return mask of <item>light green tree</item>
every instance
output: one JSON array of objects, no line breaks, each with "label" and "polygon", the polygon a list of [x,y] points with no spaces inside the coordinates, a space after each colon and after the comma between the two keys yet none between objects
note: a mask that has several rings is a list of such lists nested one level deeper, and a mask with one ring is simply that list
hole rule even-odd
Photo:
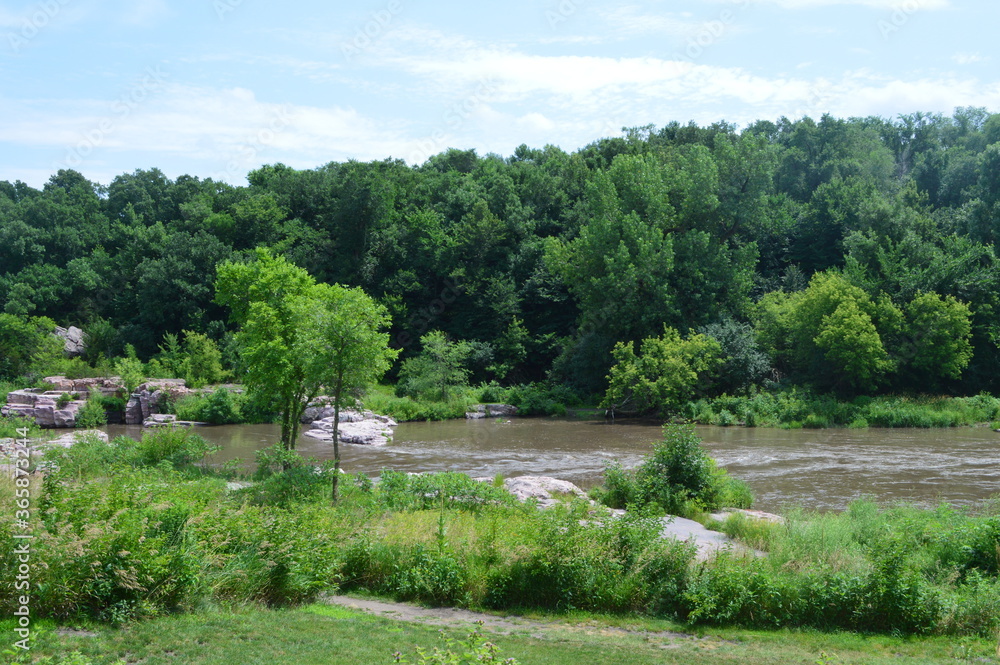
[{"label": "light green tree", "polygon": [[321,383],[334,407],[333,443],[334,447],[334,472],[332,480],[332,497],[336,502],[341,461],[338,437],[341,407],[354,402],[357,393],[379,380],[389,368],[398,351],[388,348],[389,335],[383,332],[391,323],[388,311],[369,297],[359,288],[347,288],[340,285],[316,284],[308,299],[300,299],[296,304],[297,314],[301,327],[293,348],[297,356],[302,359],[302,373],[307,384]]},{"label": "light green tree", "polygon": [[[388,347],[389,337],[382,330],[389,323],[387,311],[358,289],[317,283],[306,271],[260,248],[253,263],[224,262],[217,268],[216,301],[231,308],[232,318],[240,327],[235,339],[246,369],[244,381],[250,391],[274,397],[280,415],[282,448],[294,450],[302,415],[307,405],[325,389],[331,393],[338,409],[349,395],[380,378],[397,353]],[[335,454],[339,468],[339,447],[335,447]]]},{"label": "light green tree", "polygon": [[885,349],[871,317],[860,309],[856,301],[848,299],[841,302],[833,312],[823,318],[818,334],[814,340],[817,348],[822,351],[826,360],[837,369],[841,378],[852,390],[869,390],[874,388],[880,378],[894,366]]},{"label": "light green tree", "polygon": [[793,372],[801,378],[819,385],[847,390],[870,390],[897,367],[886,348],[885,340],[898,335],[903,315],[886,297],[874,300],[863,290],[851,284],[837,272],[814,274],[806,290],[790,294],[777,292],[766,295],[757,306],[757,330],[762,344],[779,362],[783,368]]},{"label": "light green tree", "polygon": [[466,385],[469,373],[464,365],[471,351],[469,343],[450,341],[442,331],[431,331],[421,337],[422,350],[418,355],[403,362],[399,377],[398,390],[400,394],[431,400],[447,401],[455,389]]},{"label": "light green tree", "polygon": [[612,410],[651,411],[669,412],[696,395],[700,383],[723,362],[721,346],[717,340],[702,334],[693,334],[685,340],[674,328],[665,328],[663,336],[643,339],[638,356],[632,342],[616,344],[613,353],[615,364],[610,370],[608,387],[602,405]]},{"label": "light green tree", "polygon": [[126,396],[130,395],[135,392],[140,384],[142,384],[146,377],[142,361],[138,359],[135,349],[130,343],[125,346],[126,356],[118,359],[114,363],[114,372],[119,376],[122,381]]}]

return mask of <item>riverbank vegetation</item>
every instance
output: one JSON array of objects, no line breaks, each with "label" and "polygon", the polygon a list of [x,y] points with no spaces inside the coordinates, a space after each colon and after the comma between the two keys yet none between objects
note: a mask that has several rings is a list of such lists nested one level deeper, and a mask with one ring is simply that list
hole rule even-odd
[{"label": "riverbank vegetation", "polygon": [[[45,454],[45,481],[33,480],[32,557],[46,564],[32,569],[32,616],[64,622],[91,621],[119,624],[231,605],[298,606],[332,590],[376,593],[402,600],[496,610],[581,611],[664,618],[689,626],[795,627],[889,633],[993,636],[1000,620],[997,544],[1000,540],[1000,515],[995,504],[978,510],[885,508],[858,501],[842,514],[792,513],[784,524],[767,524],[739,516],[729,517],[722,527],[766,556],[734,551],[700,562],[692,544],[660,538],[664,508],[677,505],[695,515],[728,501],[724,482],[687,428],[672,429],[634,477],[615,480],[613,471],[600,497],[613,504],[624,500],[628,509],[618,518],[578,498],[544,511],[519,503],[501,487],[453,473],[412,475],[385,470],[377,483],[364,476],[342,476],[339,502],[330,505],[330,466],[316,466],[281,447],[261,454],[256,482],[230,484],[235,477],[198,465],[211,447],[187,429],[152,432],[138,442],[122,437],[109,444],[95,438]],[[0,522],[0,572],[13,577],[13,521]],[[3,491],[0,507],[13,515],[14,491]],[[0,599],[9,616],[13,595]]]},{"label": "riverbank vegetation", "polygon": [[[389,347],[399,355],[387,374],[399,397],[427,404],[450,404],[474,385],[513,391],[531,413],[559,413],[573,403],[675,418],[688,416],[691,402],[797,391],[850,403],[858,396],[904,396],[913,410],[924,410],[923,395],[972,396],[1000,391],[998,209],[1000,202],[1000,115],[963,107],[949,117],[916,113],[892,118],[763,119],[740,130],[726,123],[635,127],[575,151],[521,146],[509,157],[449,149],[412,168],[398,160],[334,163],[303,171],[275,163],[249,173],[246,187],[143,169],[97,185],[73,170],[60,170],[39,190],[18,182],[0,184],[0,380],[31,386],[43,375],[115,374],[118,368],[186,378],[192,386],[245,380],[252,369],[220,291],[219,265],[245,265],[264,251],[304,271],[317,283],[361,290],[388,313]],[[82,358],[65,359],[49,334],[56,324],[81,326],[90,336]],[[457,409],[399,404],[419,418],[452,415]],[[816,411],[814,421],[844,424],[845,418]],[[858,413],[845,424],[880,421],[878,414]],[[935,415],[902,420],[964,422]],[[811,414],[777,421],[793,427]]]}]

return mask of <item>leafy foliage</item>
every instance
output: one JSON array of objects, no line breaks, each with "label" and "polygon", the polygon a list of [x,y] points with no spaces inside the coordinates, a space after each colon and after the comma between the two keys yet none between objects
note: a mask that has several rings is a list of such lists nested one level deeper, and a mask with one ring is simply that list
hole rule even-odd
[{"label": "leafy foliage", "polygon": [[669,412],[697,395],[699,388],[707,383],[707,376],[721,364],[721,345],[714,339],[697,333],[684,340],[675,329],[666,328],[662,336],[643,340],[639,356],[635,352],[633,343],[618,343],[613,350],[615,363],[609,375],[609,386],[602,404],[613,410],[646,412],[650,411]]},{"label": "leafy foliage", "polygon": [[725,506],[741,508],[749,508],[752,502],[752,495],[743,483],[728,476],[701,447],[701,440],[691,426],[670,425],[665,428],[663,441],[654,443],[652,453],[634,472],[627,471],[615,462],[606,469],[604,487],[599,494],[602,501],[611,507],[622,508],[629,506],[641,508],[652,504],[672,515],[688,515],[703,511],[711,511]]}]

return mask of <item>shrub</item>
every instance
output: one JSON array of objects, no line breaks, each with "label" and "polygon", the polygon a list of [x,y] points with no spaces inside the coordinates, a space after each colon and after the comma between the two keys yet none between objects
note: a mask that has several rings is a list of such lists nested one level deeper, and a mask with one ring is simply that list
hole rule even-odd
[{"label": "shrub", "polygon": [[303,462],[268,476],[250,487],[240,490],[240,495],[247,498],[253,505],[268,506],[287,506],[296,503],[313,500],[323,497],[329,498],[332,471],[307,464]]},{"label": "shrub", "polygon": [[671,514],[688,515],[704,510],[711,510],[727,505],[735,507],[750,507],[753,497],[745,484],[728,477],[724,470],[718,469],[714,461],[701,446],[701,441],[691,425],[670,425],[665,428],[663,441],[654,444],[653,453],[631,474],[615,463],[606,468],[604,489],[597,493],[600,499],[613,507],[623,507],[629,504],[640,506],[654,504]]},{"label": "shrub", "polygon": [[508,401],[518,408],[518,415],[525,416],[543,415],[554,416],[564,416],[568,406],[574,406],[579,405],[581,401],[579,396],[567,386],[560,384],[532,383],[513,387],[509,389],[507,396]]},{"label": "shrub", "polygon": [[384,469],[381,474],[375,495],[378,502],[388,508],[395,509],[424,509],[448,506],[471,510],[477,510],[485,506],[513,505],[517,502],[512,495],[501,487],[497,487],[490,483],[476,481],[465,474],[450,472],[409,475],[405,473]]},{"label": "shrub", "polygon": [[188,428],[160,428],[150,432],[145,432],[140,441],[135,444],[131,458],[134,464],[141,466],[154,466],[167,461],[175,468],[190,466],[200,461],[219,449],[202,437],[193,433]]},{"label": "shrub", "polygon": [[101,401],[99,394],[92,393],[84,405],[78,410],[75,420],[75,427],[83,429],[92,429],[106,424],[107,420],[107,416]]},{"label": "shrub", "polygon": [[174,407],[179,419],[184,420],[217,424],[235,424],[245,422],[242,411],[242,407],[246,400],[242,394],[235,393],[223,388],[218,388],[213,392],[207,395],[190,395],[180,400]]},{"label": "shrub", "polygon": [[16,416],[0,416],[0,439],[7,438],[21,438],[21,432],[27,428],[29,437],[37,437],[41,430],[34,419]]},{"label": "shrub", "polygon": [[[517,660],[513,658],[500,659],[498,647],[491,641],[482,636],[479,628],[482,624],[481,620],[475,629],[462,642],[449,637],[442,631],[440,637],[446,646],[442,649],[435,647],[430,654],[420,648],[416,648],[416,652],[420,659],[416,665],[456,665],[462,662],[511,665],[519,665]],[[394,662],[407,664],[411,662],[398,650],[394,655]]]}]

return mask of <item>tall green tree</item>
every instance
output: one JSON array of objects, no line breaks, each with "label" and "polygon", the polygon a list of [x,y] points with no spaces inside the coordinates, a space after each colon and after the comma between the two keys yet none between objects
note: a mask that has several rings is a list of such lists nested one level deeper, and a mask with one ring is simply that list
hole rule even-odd
[{"label": "tall green tree", "polygon": [[[282,446],[287,450],[294,450],[302,415],[307,405],[325,389],[330,391],[338,409],[348,395],[381,377],[396,353],[388,347],[389,336],[380,331],[388,324],[388,312],[361,291],[333,285],[319,284],[304,270],[264,250],[257,250],[255,261],[250,263],[225,262],[217,268],[216,298],[219,303],[230,307],[233,319],[240,327],[235,337],[246,371],[244,381],[250,390],[274,398],[280,414]],[[339,446],[335,451],[339,464]]]},{"label": "tall green tree", "polygon": [[339,427],[341,409],[349,403],[353,403],[357,394],[381,378],[397,355],[396,351],[388,347],[389,335],[382,331],[390,326],[390,318],[385,307],[376,303],[359,288],[347,288],[340,285],[317,284],[307,298],[298,300],[296,304],[300,329],[293,348],[296,355],[303,359],[303,373],[307,383],[316,382],[322,384],[334,407],[333,445],[335,462],[332,483],[332,499],[337,500],[340,468]]}]

